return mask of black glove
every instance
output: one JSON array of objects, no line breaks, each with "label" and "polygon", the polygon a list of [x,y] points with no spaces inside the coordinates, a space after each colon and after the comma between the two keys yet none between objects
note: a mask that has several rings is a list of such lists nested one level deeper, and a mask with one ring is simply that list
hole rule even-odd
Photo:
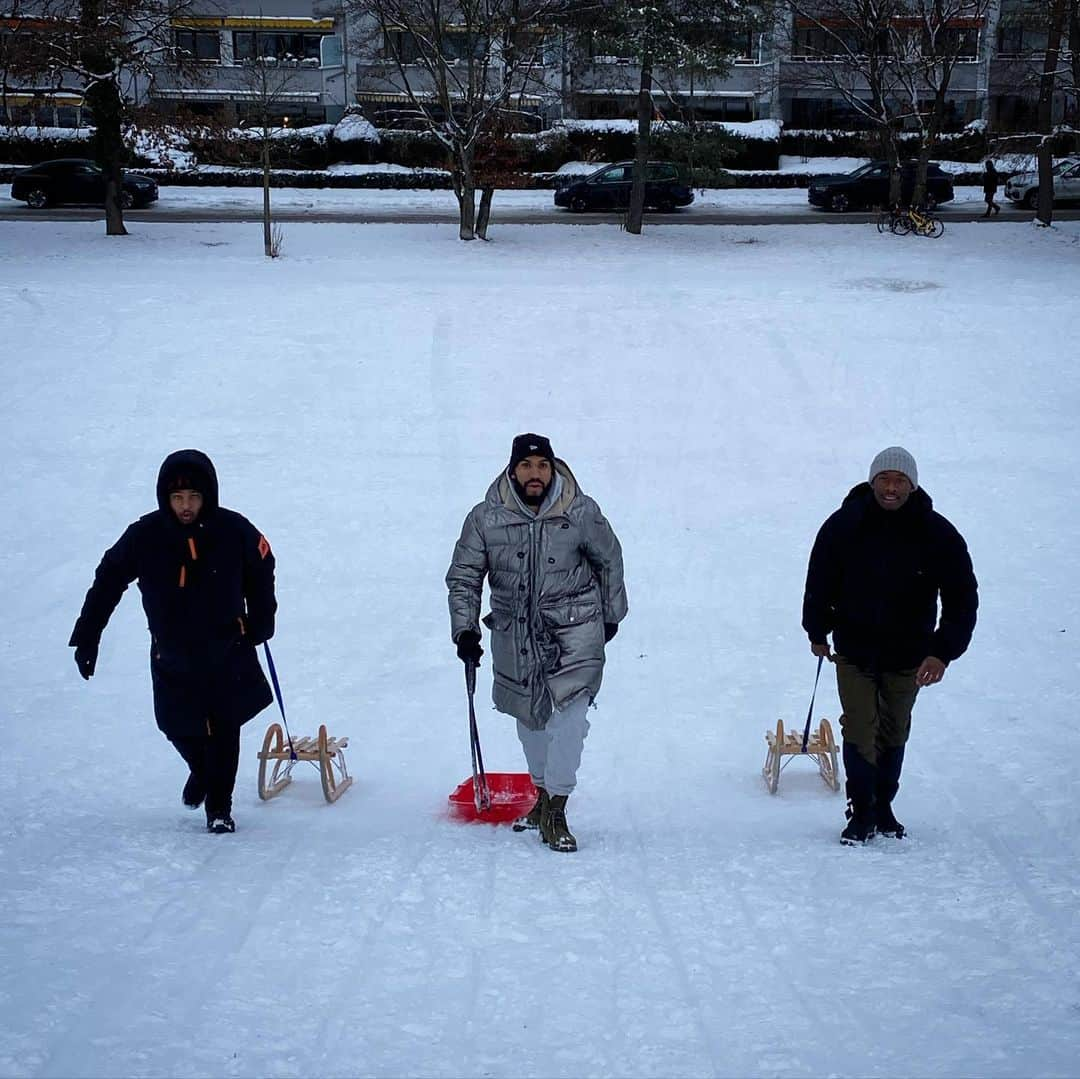
[{"label": "black glove", "polygon": [[77,667],[84,680],[88,680],[94,674],[98,653],[98,644],[85,644],[76,646],[74,656]]},{"label": "black glove", "polygon": [[480,642],[480,635],[473,631],[465,630],[457,637],[457,655],[465,663],[471,663],[480,666],[480,657],[484,654]]},{"label": "black glove", "polygon": [[604,635],[605,643],[609,643],[616,635],[618,631],[618,624],[606,622],[604,625]]}]

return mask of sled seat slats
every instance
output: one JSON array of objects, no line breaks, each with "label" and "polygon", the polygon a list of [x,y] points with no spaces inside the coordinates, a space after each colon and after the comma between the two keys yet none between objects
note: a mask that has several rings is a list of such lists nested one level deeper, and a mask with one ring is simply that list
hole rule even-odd
[{"label": "sled seat slats", "polygon": [[[298,760],[317,764],[321,776],[324,795],[327,802],[334,802],[353,782],[348,772],[343,751],[348,745],[348,737],[328,737],[325,726],[321,726],[317,737],[305,736],[293,739],[291,747],[285,739],[281,726],[275,723],[267,730],[262,749],[257,755],[260,762],[258,787],[260,799],[269,801],[291,783],[293,766]],[[273,762],[273,769],[268,772],[269,762]]]},{"label": "sled seat slats", "polygon": [[827,787],[834,792],[839,790],[839,772],[838,749],[828,720],[822,718],[817,729],[811,731],[804,755],[802,744],[802,733],[798,731],[785,732],[783,721],[778,721],[775,731],[766,731],[767,754],[762,773],[769,791],[775,795],[778,788],[781,770],[786,766],[781,759],[805,755],[815,761],[822,779]]}]

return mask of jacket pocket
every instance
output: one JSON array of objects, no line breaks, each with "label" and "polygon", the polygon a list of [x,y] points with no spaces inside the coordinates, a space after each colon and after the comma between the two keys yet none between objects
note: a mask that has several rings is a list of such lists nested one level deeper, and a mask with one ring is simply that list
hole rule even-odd
[{"label": "jacket pocket", "polygon": [[481,621],[491,632],[490,640],[492,664],[496,677],[520,686],[524,680],[525,656],[520,655],[524,634],[515,633],[515,620],[510,611],[494,609]]}]

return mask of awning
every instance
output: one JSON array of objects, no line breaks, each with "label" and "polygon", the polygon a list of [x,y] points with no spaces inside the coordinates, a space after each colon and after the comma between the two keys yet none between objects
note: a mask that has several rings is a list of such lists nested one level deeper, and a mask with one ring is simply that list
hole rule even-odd
[{"label": "awning", "polygon": [[37,104],[49,104],[61,106],[81,106],[84,102],[84,97],[81,93],[45,90],[37,91],[24,91],[8,92],[3,98],[8,104],[17,106]]},{"label": "awning", "polygon": [[[259,90],[251,89],[181,88],[164,88],[154,87],[151,91],[151,95],[156,98],[170,100],[191,100],[214,101],[262,99],[263,95]],[[287,101],[299,103],[320,103],[322,96],[318,91],[285,91],[273,93],[274,102]]]},{"label": "awning", "polygon": [[224,17],[205,17],[175,18],[170,21],[170,25],[175,28],[199,29],[295,30],[311,30],[332,31],[334,27],[334,18],[241,16],[226,16]]},{"label": "awning", "polygon": [[[380,91],[376,92],[356,91],[353,96],[357,102],[370,103],[415,103],[426,104],[437,103],[438,99],[434,94],[429,95],[415,94],[411,95],[401,92]],[[543,102],[543,98],[536,95],[523,95],[511,94],[508,99],[508,103],[519,103],[537,106]],[[451,98],[456,101],[463,100],[462,94],[452,94]]]},{"label": "awning", "polygon": [[[694,90],[693,92],[681,90],[674,90],[662,93],[654,89],[651,95],[655,101],[684,98],[732,98],[753,99],[758,96],[758,91],[708,90]],[[578,89],[573,91],[574,96],[598,96],[616,98],[637,98],[640,91],[627,89]]]}]

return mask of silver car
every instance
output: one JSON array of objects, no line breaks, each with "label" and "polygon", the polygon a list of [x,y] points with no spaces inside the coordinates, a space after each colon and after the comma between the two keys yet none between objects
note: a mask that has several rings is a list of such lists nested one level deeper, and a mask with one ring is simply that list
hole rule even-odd
[{"label": "silver car", "polygon": [[[1053,171],[1054,197],[1055,202],[1073,200],[1080,201],[1080,157],[1073,156],[1062,160],[1056,164]],[[1039,180],[1037,172],[1016,174],[1008,179],[1005,188],[1005,196],[1011,201],[1032,209],[1036,208],[1038,198]]]}]

